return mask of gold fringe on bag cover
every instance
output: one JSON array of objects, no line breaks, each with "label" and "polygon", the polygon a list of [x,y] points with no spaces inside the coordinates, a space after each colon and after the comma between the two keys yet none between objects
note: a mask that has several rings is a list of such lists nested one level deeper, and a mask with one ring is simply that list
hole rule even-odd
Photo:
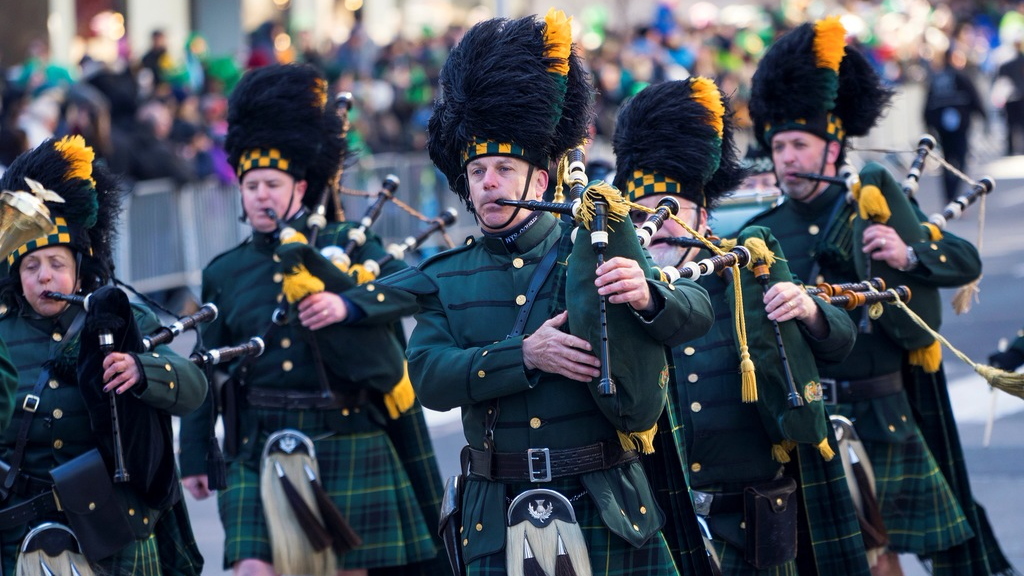
[{"label": "gold fringe on bag cover", "polygon": [[610,185],[602,181],[597,181],[587,187],[581,200],[578,216],[581,225],[589,231],[595,215],[594,202],[601,199],[608,204],[608,210],[609,228],[613,228],[610,224],[623,222],[628,220],[630,209],[630,203],[624,199],[619,191]]},{"label": "gold fringe on bag cover", "polygon": [[325,285],[323,281],[310,273],[303,263],[299,265],[291,269],[285,276],[282,282],[282,291],[289,303],[294,303],[299,301],[308,295],[325,291]]},{"label": "gold fringe on bag cover", "polygon": [[286,493],[284,485],[277,469],[279,464],[285,478],[297,492],[307,510],[322,530],[322,519],[316,509],[315,497],[308,482],[304,466],[309,466],[318,473],[315,462],[305,453],[297,452],[292,454],[277,453],[263,460],[260,486],[262,503],[269,533],[275,571],[280,574],[299,574],[317,576],[334,576],[336,569],[336,559],[334,551],[331,547],[329,534],[326,546],[321,546],[322,542],[315,543],[319,550],[311,542]]},{"label": "gold fringe on bag cover", "polygon": [[657,433],[657,423],[649,429],[645,431],[635,432],[629,432],[617,431],[618,438],[623,449],[627,451],[636,450],[643,454],[653,454],[655,450],[653,444],[653,440]]},{"label": "gold fringe on bag cover", "polygon": [[858,205],[859,214],[861,219],[883,224],[887,222],[891,216],[891,211],[885,198],[884,195],[878,187],[873,185],[866,185],[861,188],[859,194],[855,194]]},{"label": "gold fringe on bag cover", "polygon": [[929,345],[921,348],[914,349],[909,351],[909,364],[921,367],[926,373],[935,373],[939,370],[942,359],[942,350],[941,345],[937,339]]},{"label": "gold fringe on bag cover", "polygon": [[959,358],[970,366],[992,386],[1024,400],[1024,374],[1010,372],[990,366],[974,362],[965,354],[950,344],[947,339],[935,331],[904,303],[896,299],[892,304],[907,313],[914,323],[931,334],[939,342],[950,350]]}]

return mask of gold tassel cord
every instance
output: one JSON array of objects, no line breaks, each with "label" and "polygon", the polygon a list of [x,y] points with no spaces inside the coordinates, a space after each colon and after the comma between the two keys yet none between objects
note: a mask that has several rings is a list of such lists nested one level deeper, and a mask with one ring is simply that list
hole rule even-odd
[{"label": "gold tassel cord", "polygon": [[772,456],[773,460],[780,463],[784,464],[788,463],[792,460],[789,455],[789,451],[781,444],[774,444],[771,446]]},{"label": "gold tassel cord", "polygon": [[815,35],[813,47],[818,68],[827,68],[838,74],[841,62],[845,54],[845,38],[846,32],[838,16],[831,16],[815,23]]},{"label": "gold tassel cord", "polygon": [[582,198],[577,217],[581,225],[589,230],[593,222],[595,214],[594,204],[598,201],[604,201],[608,206],[609,228],[612,228],[611,223],[627,221],[632,203],[623,198],[620,192],[609,184],[602,181],[597,181],[587,187]]},{"label": "gold tassel cord", "polygon": [[617,431],[618,436],[620,443],[624,450],[637,450],[643,454],[653,454],[655,450],[653,445],[653,441],[657,433],[657,423],[648,430],[635,432],[629,432]]},{"label": "gold tassel cord", "polygon": [[[970,310],[972,303],[980,301],[978,296],[980,292],[979,286],[982,274],[977,279],[959,288],[952,299],[952,305],[955,312],[958,315],[964,314]],[[980,198],[978,226],[978,239],[976,244],[977,250],[980,255],[983,245],[983,235],[985,220],[985,210],[987,194],[982,194]]]},{"label": "gold tassel cord", "polygon": [[905,304],[897,298],[892,304],[907,313],[914,323],[931,334],[935,338],[953,352],[957,357],[970,366],[991,385],[1012,395],[1024,399],[1024,374],[1009,372],[990,366],[974,362],[965,354],[950,344],[947,339],[935,331]]},{"label": "gold tassel cord", "polygon": [[883,194],[877,186],[870,185],[862,186],[856,197],[859,213],[861,219],[883,224],[887,222],[891,216],[891,211]]}]

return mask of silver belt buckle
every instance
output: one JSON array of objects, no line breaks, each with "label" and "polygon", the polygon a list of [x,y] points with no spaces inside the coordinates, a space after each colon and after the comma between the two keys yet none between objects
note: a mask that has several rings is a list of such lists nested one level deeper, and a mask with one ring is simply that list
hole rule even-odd
[{"label": "silver belt buckle", "polygon": [[[550,450],[547,448],[529,449],[527,451],[529,482],[550,482],[552,479],[550,455]],[[539,470],[535,463],[539,464],[543,467]]]},{"label": "silver belt buckle", "polygon": [[822,400],[823,404],[833,406],[838,404],[838,389],[837,380],[830,378],[821,378],[822,394]]},{"label": "silver belt buckle", "polygon": [[714,498],[714,494],[691,490],[693,504],[695,512],[698,516],[709,516],[712,502]]}]

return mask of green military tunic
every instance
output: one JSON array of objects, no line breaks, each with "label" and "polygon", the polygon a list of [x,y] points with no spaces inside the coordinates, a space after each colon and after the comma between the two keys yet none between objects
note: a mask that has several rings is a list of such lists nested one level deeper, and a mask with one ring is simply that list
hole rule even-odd
[{"label": "green military tunic", "polygon": [[[74,318],[84,311],[73,305],[53,319],[37,317],[26,304],[23,311],[9,309],[0,320],[0,338],[9,343],[19,374],[13,419],[0,440],[0,457],[9,463],[24,413],[23,407],[26,397],[34,388],[46,363],[55,364],[39,396],[39,402],[30,425],[21,472],[35,478],[49,478],[48,471],[98,446],[100,439],[93,434],[88,412],[78,387],[75,369],[80,334],[67,334]],[[126,506],[128,517],[138,540],[110,558],[100,562],[98,567],[111,573],[161,574],[161,547],[168,546],[181,552],[194,545],[189,534],[178,525],[177,516],[182,510],[156,510],[145,505],[141,496],[127,484],[114,484]],[[150,352],[136,354],[142,370],[142,382],[131,389],[142,402],[169,415],[182,416],[199,407],[207,393],[206,378],[194,364],[162,345]],[[13,575],[19,543],[32,526],[26,525],[0,533],[3,544],[3,573]],[[140,332],[145,335],[155,332],[161,325],[154,313],[136,306],[134,312]],[[166,527],[187,541],[171,543],[158,541],[164,513],[170,513],[175,525]],[[64,340],[65,336],[76,339],[67,344],[64,360],[51,359],[51,348]],[[14,493],[4,503],[5,507],[24,501],[28,495]],[[122,434],[132,434],[131,430],[122,430]],[[33,526],[45,519],[32,522]]]},{"label": "green military tunic", "polygon": [[[874,466],[880,506],[890,537],[891,550],[927,554],[960,544],[973,534],[923,438],[908,398],[904,379],[904,390],[885,396],[836,406],[836,412],[852,418]],[[859,250],[860,241],[853,237],[854,207],[845,203],[845,189],[833,184],[809,203],[788,200],[754,218],[748,223],[769,227],[783,247],[792,273],[804,281],[838,283],[859,281],[854,260],[854,250]],[[978,276],[981,267],[977,252],[970,244],[948,233],[941,241],[913,241],[909,244],[916,252],[921,263],[913,271],[899,272],[878,261],[872,261],[872,276],[882,276],[888,285],[909,284],[915,295],[942,287],[963,284]],[[820,376],[838,381],[853,381],[894,374],[898,376],[907,364],[908,348],[887,331],[888,318],[875,324],[871,333],[859,333],[852,353],[842,363],[818,362]],[[861,173],[861,181],[881,182],[885,186],[897,185],[881,166],[871,163]],[[850,311],[851,318],[859,323],[863,310]],[[900,314],[895,310],[887,309],[885,314]]]},{"label": "green military tunic", "polygon": [[[1,337],[0,340],[0,429],[6,429],[10,423],[14,408],[14,393],[17,385],[18,373],[12,361],[7,345]],[[0,305],[0,316],[7,314],[6,305]]]},{"label": "green military tunic", "polygon": [[[676,446],[686,446],[680,460],[694,490],[715,494],[740,494],[747,487],[770,481],[782,474],[783,466],[772,457],[772,438],[763,423],[757,404],[742,402],[739,358],[730,299],[725,280],[717,275],[699,278],[698,283],[707,290],[717,316],[709,334],[672,349],[675,378],[669,392],[669,416]],[[796,458],[809,469],[806,475],[814,481],[805,482],[802,468],[795,476],[801,489],[800,508],[801,524],[808,526],[815,548],[802,553],[812,558],[810,564],[818,574],[866,574],[868,570],[859,539],[859,533],[849,496],[828,488],[831,479],[845,489],[841,465],[838,461],[824,462],[814,449],[815,454]],[[796,574],[796,562],[792,561],[771,569],[759,570],[744,560],[743,549],[729,543],[722,537],[725,532],[734,539],[743,537],[743,530],[728,530],[741,525],[742,510],[711,514],[711,528],[724,574]],[[835,361],[843,359],[852,347],[856,329],[843,311],[814,300],[829,324],[829,334],[823,339],[814,338],[798,323],[805,340],[817,358]],[[764,310],[759,300],[745,305],[748,310]],[[834,559],[841,556],[842,562],[823,568],[826,558]],[[712,255],[703,250],[695,259],[699,260]],[[753,281],[753,277],[743,272],[744,281]]]},{"label": "green military tunic", "polygon": [[[369,389],[365,382],[345,381],[332,376],[327,379],[337,393],[364,395],[369,399],[353,409],[314,410],[250,407],[241,410],[238,454],[229,454],[228,485],[218,496],[220,515],[226,534],[224,569],[245,558],[273,560],[259,490],[260,456],[268,435],[283,428],[295,428],[314,439],[323,486],[348,522],[363,541],[363,545],[339,558],[339,569],[398,566],[435,559],[438,550],[412,484],[388,431],[389,427],[380,394]],[[204,345],[210,348],[238,344],[265,332],[282,296],[283,270],[276,252],[280,244],[275,234],[255,232],[249,240],[213,260],[203,273],[203,299],[217,304],[220,316],[203,331]],[[316,393],[322,389],[308,337],[318,337],[300,325],[293,311],[291,321],[271,331],[264,354],[252,360],[244,377],[244,388]],[[391,291],[371,281],[340,293],[350,306],[348,325],[387,332],[393,342],[392,324],[415,309],[414,297],[401,291]],[[205,474],[210,418],[209,403],[183,422],[181,465],[183,476]],[[356,223],[331,224],[318,235],[317,247],[346,244],[347,233]],[[378,238],[369,233],[367,242],[351,255],[353,262],[382,259],[386,254]],[[329,375],[354,371],[344,358],[325,353],[321,359]],[[366,349],[357,337],[343,342],[356,349],[367,363],[377,362],[379,351]],[[308,237],[303,211],[288,223]],[[405,262],[394,260],[383,267],[383,276],[406,267]],[[417,456],[433,460],[428,442]],[[409,458],[407,446],[403,446],[402,457]],[[437,486],[437,480],[426,479],[427,485]],[[239,364],[238,360],[231,367],[234,377]],[[423,420],[418,410],[412,416]]]},{"label": "green military tunic", "polygon": [[[621,414],[621,421],[610,419],[614,397],[602,412],[587,385],[558,375],[524,369],[522,342],[545,321],[560,312],[566,296],[559,291],[564,284],[569,226],[546,212],[529,221],[513,240],[487,235],[467,240],[466,245],[442,254],[390,280],[394,285],[417,293],[421,308],[408,348],[410,372],[424,406],[441,411],[461,407],[465,437],[471,448],[524,453],[529,448],[572,449],[600,442],[618,443],[616,430],[628,430],[622,423],[633,415]],[[503,484],[469,473],[463,500],[463,547],[470,574],[504,574],[505,500],[528,488],[554,488],[573,500],[595,566],[602,566],[611,574],[662,574],[674,569],[659,531],[664,521],[639,462],[546,483]],[[649,280],[653,298],[663,302],[663,308],[650,320],[635,317],[655,339],[672,346],[707,331],[712,313],[703,289],[684,279],[674,285]],[[522,335],[509,337],[538,263],[551,249],[559,250],[556,265],[540,289]],[[658,382],[649,382],[649,393],[632,396],[640,399],[637,411],[659,413],[666,397]]]}]

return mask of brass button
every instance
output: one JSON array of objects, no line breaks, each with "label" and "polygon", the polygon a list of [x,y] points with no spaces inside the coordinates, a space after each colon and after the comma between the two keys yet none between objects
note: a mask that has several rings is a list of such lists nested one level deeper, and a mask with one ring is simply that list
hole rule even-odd
[{"label": "brass button", "polygon": [[642,515],[646,515],[647,511],[646,507],[645,506],[641,506],[640,508],[640,512]]},{"label": "brass button", "polygon": [[480,370],[479,372],[478,370],[478,377],[483,378],[484,378],[486,374],[484,370]]},{"label": "brass button", "polygon": [[888,428],[890,432],[895,432],[896,428],[893,424],[889,424]]},{"label": "brass button", "polygon": [[283,301],[284,297],[284,295],[282,294],[278,294],[276,297],[276,301],[279,303]]},{"label": "brass button", "polygon": [[484,356],[488,355],[489,351],[488,350],[484,350],[481,355]]},{"label": "brass button", "polygon": [[513,266],[518,269],[523,267],[524,265],[524,261],[522,258],[516,257],[513,261]]},{"label": "brass button", "polygon": [[690,468],[692,472],[700,472],[702,467],[700,463],[696,462],[692,463]]},{"label": "brass button", "polygon": [[690,373],[687,378],[690,383],[696,383],[699,379],[698,375],[695,373]]},{"label": "brass button", "polygon": [[633,524],[632,526],[634,530],[635,531],[639,532],[640,530],[639,526],[637,524]]},{"label": "brass button", "polygon": [[777,498],[775,502],[776,504],[776,506],[782,506],[783,504],[783,499],[781,498]]},{"label": "brass button", "polygon": [[96,505],[95,502],[90,502],[88,505],[89,510],[94,510],[96,509]]},{"label": "brass button", "polygon": [[537,417],[533,417],[530,421],[530,426],[534,429],[538,429],[542,424],[542,423],[541,419]]},{"label": "brass button", "polygon": [[672,291],[676,290],[676,288],[673,283],[668,283],[667,286],[670,291]]},{"label": "brass button", "polygon": [[907,422],[907,416],[905,415],[901,415],[901,419],[903,422]]},{"label": "brass button", "polygon": [[159,358],[159,354],[154,352],[152,355],[154,358]]},{"label": "brass button", "polygon": [[58,450],[62,448],[64,444],[62,440],[60,439],[56,439],[53,444],[53,447]]},{"label": "brass button", "polygon": [[375,285],[371,283],[368,283],[366,286],[366,290],[371,292],[375,290]]},{"label": "brass button", "polygon": [[700,412],[702,408],[701,404],[698,402],[693,402],[690,407],[693,412]]},{"label": "brass button", "polygon": [[930,249],[934,250],[938,250],[938,247],[936,243],[931,243],[930,245]]},{"label": "brass button", "polygon": [[274,255],[273,253],[272,260],[275,262],[281,262],[281,259],[279,255],[275,253]]},{"label": "brass button", "polygon": [[821,284],[824,283],[824,279],[823,275],[818,275],[815,280],[816,285],[817,284]]},{"label": "brass button", "polygon": [[464,547],[468,545],[468,538],[466,539],[464,539],[463,542],[462,541]]},{"label": "brass button", "polygon": [[684,348],[684,354],[687,356],[692,356],[695,352],[695,348],[691,346],[688,346]]},{"label": "brass button", "polygon": [[282,348],[286,349],[290,347],[291,346],[291,342],[290,338],[284,337],[283,337],[280,344]]},{"label": "brass button", "polygon": [[247,444],[249,442],[249,438],[247,437],[243,437],[242,442],[243,444]]},{"label": "brass button", "polygon": [[279,272],[273,274],[273,282],[276,283],[281,283],[283,280],[283,274]]},{"label": "brass button", "polygon": [[461,535],[464,531],[464,526],[460,526],[459,531],[459,532]]},{"label": "brass button", "polygon": [[383,293],[379,293],[376,298],[378,302],[384,302],[385,298],[385,296]]},{"label": "brass button", "polygon": [[136,513],[134,508],[129,508],[128,512],[130,516],[134,516],[135,514]]},{"label": "brass button", "polygon": [[745,530],[746,525],[745,522],[741,522],[739,526],[740,528]]},{"label": "brass button", "polygon": [[466,245],[472,245],[473,243],[473,239],[474,238],[470,237],[466,239],[465,244]]},{"label": "brass button", "polygon": [[525,295],[518,295],[515,300],[516,304],[520,306],[524,305],[526,303],[527,299]]},{"label": "brass button", "polygon": [[811,235],[817,235],[820,231],[819,225],[813,224],[809,226],[808,231]]},{"label": "brass button", "polygon": [[164,367],[166,371],[171,372],[172,370],[172,366],[170,363],[166,363]]},{"label": "brass button", "polygon": [[52,334],[52,338],[55,342],[59,342],[62,341],[63,337],[60,333],[54,333]]},{"label": "brass button", "polygon": [[282,362],[282,369],[287,372],[291,371],[292,370],[294,366],[293,362],[289,360],[286,360]]},{"label": "brass button", "polygon": [[149,518],[147,517],[145,518],[143,518],[143,523],[146,525],[150,524],[149,523]]},{"label": "brass button", "polygon": [[63,416],[63,411],[59,408],[55,408],[57,409],[54,409],[52,414],[54,419],[61,419]]},{"label": "brass button", "polygon": [[55,379],[49,379],[48,384],[49,388],[53,389],[57,389],[59,386],[59,382]]},{"label": "brass button", "polygon": [[175,383],[172,381],[171,380],[168,384],[169,389],[173,390],[175,387]]},{"label": "brass button", "polygon": [[8,306],[5,304],[0,304],[0,315],[5,315],[8,311]]},{"label": "brass button", "polygon": [[350,415],[350,410],[347,408],[343,408],[341,411],[342,415],[346,417]]},{"label": "brass button", "polygon": [[481,531],[482,531],[483,527],[481,523],[477,523],[475,527],[475,528],[478,532]]},{"label": "brass button", "polygon": [[946,255],[940,255],[941,256],[939,258],[940,262],[944,263],[948,260],[947,259]]}]

